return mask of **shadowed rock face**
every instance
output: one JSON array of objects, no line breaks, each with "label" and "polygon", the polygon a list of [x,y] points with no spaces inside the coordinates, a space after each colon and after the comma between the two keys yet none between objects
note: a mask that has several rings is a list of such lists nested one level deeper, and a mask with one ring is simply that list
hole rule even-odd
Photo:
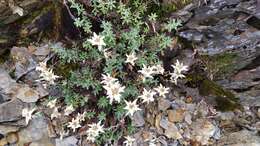
[{"label": "shadowed rock face", "polygon": [[[224,88],[229,89],[234,93],[236,97],[240,97],[241,100],[245,101],[244,97],[241,99],[246,92],[248,98],[253,99],[252,95],[248,95],[248,91],[256,92],[260,83],[258,74],[260,74],[259,70],[260,46],[260,20],[258,16],[260,4],[260,0],[239,1],[241,0],[211,0],[208,4],[189,10],[182,10],[186,13],[193,13],[193,16],[189,20],[185,22],[185,29],[178,32],[178,35],[187,41],[184,43],[189,43],[193,45],[199,57],[207,69],[208,73],[208,77],[218,82],[219,85],[224,86]],[[208,91],[214,90],[215,85],[213,86],[207,86]],[[200,88],[204,83],[199,83]],[[257,100],[259,95],[255,95]],[[187,20],[184,16],[183,20]],[[195,72],[195,74],[200,72],[193,71]]]},{"label": "shadowed rock face", "polygon": [[[2,54],[7,47],[12,45],[16,43],[16,39],[17,39],[19,35],[19,31],[20,27],[24,24],[21,23],[24,18],[29,16],[30,15],[34,12],[42,8],[46,2],[46,0],[39,1],[35,0],[23,0],[15,1],[15,2],[12,0],[8,1],[1,1],[0,6],[0,54]],[[20,8],[20,9],[23,13],[23,15],[21,16],[13,11],[16,8]]]},{"label": "shadowed rock face", "polygon": [[[16,1],[10,0],[9,1],[5,1],[1,3],[0,4],[0,21],[2,25],[9,24],[13,23],[19,19],[21,19],[21,16],[25,16],[34,11],[41,8],[47,1],[47,0],[38,1],[36,0],[20,0]],[[24,14],[20,15],[13,10],[18,9],[16,8],[20,8],[23,13]]]},{"label": "shadowed rock face", "polygon": [[[193,48],[197,53],[200,66],[193,65],[203,70],[190,69],[191,75],[195,75],[196,84],[200,92],[199,97],[203,96],[206,101],[222,110],[231,107],[227,110],[234,109],[231,106],[239,104],[243,107],[243,112],[248,111],[249,113],[244,116],[248,118],[250,113],[250,119],[240,118],[239,119],[235,113],[235,117],[225,121],[224,123],[228,121],[230,124],[224,124],[222,128],[226,130],[216,145],[259,145],[259,138],[256,134],[259,130],[260,125],[259,121],[259,117],[255,116],[255,112],[260,111],[260,30],[260,0],[250,0],[246,1],[236,0],[210,0],[208,4],[191,10],[182,10],[186,13],[192,13],[192,17],[188,19],[184,16],[185,23],[184,28],[178,32],[179,36],[184,39],[186,43],[192,44]],[[234,123],[243,127],[247,127],[241,125],[248,125],[250,130],[246,130],[236,129],[237,125],[231,128]],[[229,93],[233,98],[222,98],[228,95]],[[221,95],[224,91],[228,91],[228,94]],[[190,89],[198,89],[193,87]],[[230,101],[228,105],[226,101]]]},{"label": "shadowed rock face", "polygon": [[258,13],[260,13],[260,0],[257,0],[257,6],[256,10],[258,11],[256,11],[258,16]]},{"label": "shadowed rock face", "polygon": [[260,32],[259,28],[260,24],[260,19],[255,16],[253,16],[259,12],[259,0],[257,2],[257,6],[255,3],[256,1],[251,0],[251,1],[240,2],[239,0],[233,0],[229,1],[223,0],[212,0],[208,5],[200,7],[201,8],[194,9],[194,16],[189,20],[185,26],[188,26],[187,30],[179,32],[179,36],[186,39],[196,45],[196,49],[200,55],[206,55],[213,56],[221,54],[228,53],[236,54],[238,57],[232,62],[236,66],[233,73],[244,68],[252,63],[260,54]]},{"label": "shadowed rock face", "polygon": [[[7,1],[1,1],[0,4],[0,55],[6,52],[6,50],[12,47],[17,44],[21,45],[21,43],[25,44],[29,42],[38,42],[42,37],[47,38],[47,36],[49,40],[57,40],[61,38],[65,38],[65,36],[69,38],[78,38],[79,33],[75,27],[71,18],[68,13],[67,9],[65,8],[60,0],[54,0],[56,1],[48,0],[15,0],[17,1],[10,0]],[[15,11],[17,9],[22,12],[22,15]]]}]

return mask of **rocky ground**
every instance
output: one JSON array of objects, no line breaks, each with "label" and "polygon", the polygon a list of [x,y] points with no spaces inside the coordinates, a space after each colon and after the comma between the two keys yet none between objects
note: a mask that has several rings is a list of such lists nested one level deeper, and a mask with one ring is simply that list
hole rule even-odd
[{"label": "rocky ground", "polygon": [[[260,2],[255,0],[211,0],[206,4],[198,6],[197,4],[193,3],[178,11],[172,14],[172,17],[182,19],[184,26],[178,31],[178,38],[182,43],[176,44],[175,49],[169,51],[179,55],[175,56],[191,67],[190,73],[187,77],[190,82],[179,84],[181,85],[178,89],[174,89],[170,95],[164,99],[160,99],[155,103],[143,111],[135,113],[133,120],[136,127],[138,127],[138,132],[133,136],[137,139],[136,146],[148,145],[152,140],[157,146],[161,145],[170,146],[186,145],[190,143],[194,146],[204,145],[229,146],[256,146],[260,145],[260,36]],[[72,146],[80,145],[85,146],[92,145],[83,140],[81,134],[67,134],[62,141],[59,137],[57,123],[60,121],[50,119],[50,112],[45,107],[45,101],[47,97],[53,91],[44,88],[37,80],[39,75],[35,70],[36,65],[45,59],[52,58],[51,47],[52,44],[44,43],[42,44],[35,44],[24,47],[10,47],[10,54],[8,58],[1,62],[0,69],[0,146]],[[31,122],[27,125],[22,115],[22,109],[26,107],[33,107],[37,103],[38,109]],[[165,56],[166,63],[167,65],[167,56]],[[196,75],[196,82],[193,80]],[[61,43],[55,43],[56,46]]]}]

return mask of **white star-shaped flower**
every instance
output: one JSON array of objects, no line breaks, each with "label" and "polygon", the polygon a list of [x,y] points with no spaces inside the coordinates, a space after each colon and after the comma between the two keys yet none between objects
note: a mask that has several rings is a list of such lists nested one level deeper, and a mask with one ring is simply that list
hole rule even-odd
[{"label": "white star-shaped flower", "polygon": [[102,46],[106,46],[105,42],[104,41],[104,36],[101,36],[97,35],[94,31],[92,38],[87,40],[88,41],[94,46],[98,46],[99,51],[102,51]]},{"label": "white star-shaped flower", "polygon": [[149,142],[149,146],[157,146],[155,142],[151,141]]},{"label": "white star-shaped flower", "polygon": [[42,77],[41,81],[42,80],[44,80],[49,82],[49,84],[55,84],[55,80],[59,78],[60,77],[54,74],[52,69],[48,69],[47,71],[41,72],[40,77]]},{"label": "white star-shaped flower", "polygon": [[118,82],[116,82],[114,83],[109,85],[103,86],[106,90],[107,91],[107,95],[110,100],[110,103],[111,105],[114,100],[119,103],[121,99],[122,94],[121,96],[121,94],[124,92],[125,86],[120,86],[122,85]]},{"label": "white star-shaped flower", "polygon": [[135,139],[129,136],[125,136],[125,140],[126,139],[123,143],[126,145],[124,146],[133,146],[133,144],[135,141]]},{"label": "white star-shaped flower", "polygon": [[14,5],[10,7],[12,9],[13,13],[14,14],[18,14],[19,16],[23,16],[24,14],[24,9],[18,6],[14,6]]},{"label": "white star-shaped flower", "polygon": [[31,109],[25,108],[22,110],[22,117],[25,117],[26,124],[28,124],[31,119],[32,119],[32,115],[35,110],[37,109],[35,108]]},{"label": "white star-shaped flower", "polygon": [[101,121],[100,121],[97,123],[88,124],[89,128],[86,132],[87,134],[87,139],[92,142],[94,142],[96,138],[96,136],[97,138],[99,134],[104,132],[104,129],[102,124],[101,126]]},{"label": "white star-shaped flower", "polygon": [[171,77],[171,81],[174,82],[177,86],[177,82],[179,78],[184,78],[185,76],[183,74],[175,72],[171,73],[170,72]]},{"label": "white star-shaped flower", "polygon": [[105,85],[109,85],[115,83],[113,82],[119,81],[117,79],[113,77],[109,74],[102,74],[102,79],[101,83]]},{"label": "white star-shaped flower", "polygon": [[76,130],[76,129],[81,127],[80,122],[77,118],[73,118],[71,122],[67,123],[70,124],[67,126],[73,130],[74,133]]},{"label": "white star-shaped flower", "polygon": [[137,99],[136,99],[132,102],[129,101],[129,102],[125,100],[126,106],[124,109],[127,110],[126,116],[127,115],[133,116],[133,114],[137,111],[141,110],[138,106],[136,102],[137,102]]},{"label": "white star-shaped flower", "polygon": [[162,65],[163,64],[158,64],[154,66],[152,66],[154,73],[159,74],[164,74],[164,70],[165,71]]},{"label": "white star-shaped flower", "polygon": [[164,99],[165,97],[165,95],[168,94],[170,89],[165,87],[161,84],[156,88],[154,90],[158,92],[159,96],[163,97]]},{"label": "white star-shaped flower", "polygon": [[177,72],[174,71],[173,73],[170,73],[171,77],[171,81],[175,83],[177,86],[177,80],[180,78],[185,78],[185,75],[181,74],[183,73]]},{"label": "white star-shaped flower", "polygon": [[36,66],[36,71],[40,71],[40,77],[39,81],[46,81],[50,84],[55,84],[55,83],[54,81],[58,78],[60,77],[54,74],[52,69],[47,68],[46,62],[40,62],[38,66]]},{"label": "white star-shaped flower", "polygon": [[103,52],[105,59],[109,59],[112,55],[112,51],[107,50],[109,49],[104,49]]},{"label": "white star-shaped flower", "polygon": [[61,116],[61,114],[58,110],[58,107],[55,107],[53,110],[52,114],[51,115],[51,119],[56,118],[60,116]]},{"label": "white star-shaped flower", "polygon": [[88,125],[90,128],[89,127],[88,131],[92,131],[98,133],[103,133],[104,132],[104,128],[102,127],[105,125],[101,125],[101,121],[100,121],[97,123],[88,124]]},{"label": "white star-shaped flower", "polygon": [[96,139],[96,135],[92,132],[88,132],[90,133],[87,133],[87,137],[86,138],[87,140],[92,142],[93,143],[94,143]]},{"label": "white star-shaped flower", "polygon": [[133,67],[135,65],[135,61],[139,58],[137,58],[135,52],[130,53],[132,54],[126,55],[127,58],[125,62],[128,63],[130,63]]},{"label": "white star-shaped flower", "polygon": [[59,133],[60,137],[60,140],[64,140],[62,139],[69,134],[69,131],[65,131],[63,127],[62,129]]},{"label": "white star-shaped flower", "polygon": [[149,146],[156,146],[157,140],[156,136],[155,138],[154,138],[148,141],[150,142],[149,143],[148,142]]},{"label": "white star-shaped flower", "polygon": [[40,62],[39,65],[37,65],[35,69],[37,70],[35,71],[41,71],[42,72],[47,70],[48,69],[46,63],[47,62]]},{"label": "white star-shaped flower", "polygon": [[149,78],[153,78],[152,74],[154,73],[154,72],[152,67],[148,67],[145,65],[144,64],[142,69],[137,72],[140,72],[142,74],[144,79]]},{"label": "white star-shaped flower", "polygon": [[66,106],[66,108],[64,112],[64,115],[68,115],[67,116],[71,114],[73,111],[74,113],[75,108],[74,110],[73,105],[69,105],[71,106]]},{"label": "white star-shaped flower", "polygon": [[184,71],[188,71],[188,66],[186,66],[182,63],[180,63],[177,59],[177,62],[175,63],[176,64],[171,66],[174,68],[174,72],[169,74],[171,75],[171,80],[176,84],[177,84],[177,80],[180,78],[184,78],[186,76],[181,73]]},{"label": "white star-shaped flower", "polygon": [[85,110],[81,115],[79,112],[76,118],[81,122],[84,122],[85,120],[86,113]]},{"label": "white star-shaped flower", "polygon": [[48,102],[47,107],[52,108],[54,108],[56,106],[57,98]]},{"label": "white star-shaped flower", "polygon": [[138,96],[143,100],[143,104],[145,102],[149,103],[154,101],[154,97],[153,97],[156,93],[154,91],[148,90],[148,91],[145,89],[144,89],[141,96]]},{"label": "white star-shaped flower", "polygon": [[174,69],[174,71],[180,73],[184,71],[188,71],[188,66],[186,66],[182,63],[181,63],[177,60],[175,64],[176,65],[171,65]]}]

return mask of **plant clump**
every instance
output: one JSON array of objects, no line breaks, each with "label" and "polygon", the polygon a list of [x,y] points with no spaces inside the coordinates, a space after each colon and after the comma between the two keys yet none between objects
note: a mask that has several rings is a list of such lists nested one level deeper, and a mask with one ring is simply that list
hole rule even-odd
[{"label": "plant clump", "polygon": [[[62,65],[71,64],[76,64],[77,68],[66,72],[66,76],[55,75],[51,69],[47,67],[46,63],[40,63],[36,70],[40,72],[41,79],[40,81],[45,83],[46,87],[56,84],[62,92],[62,96],[55,97],[51,97],[46,106],[53,110],[51,119],[59,118],[63,116],[70,117],[70,121],[61,125],[60,137],[62,138],[70,132],[74,133],[81,128],[85,130],[86,139],[90,142],[102,145],[112,143],[120,139],[124,139],[124,144],[131,146],[135,140],[131,137],[134,131],[130,121],[136,112],[145,110],[146,106],[156,101],[160,98],[166,98],[171,89],[163,82],[166,78],[173,85],[177,85],[179,80],[185,77],[184,73],[188,71],[188,66],[177,60],[172,66],[171,70],[165,70],[162,62],[159,58],[165,51],[166,48],[171,48],[174,34],[181,25],[180,19],[170,19],[158,26],[155,25],[158,17],[156,13],[147,14],[148,3],[138,0],[131,2],[118,2],[114,0],[91,0],[89,4],[85,5],[74,0],[67,0],[65,4],[69,6],[74,19],[74,23],[83,33],[83,37],[82,44],[76,45],[70,49],[59,46],[53,46],[53,51],[58,57]],[[83,125],[88,125],[85,129]]]}]

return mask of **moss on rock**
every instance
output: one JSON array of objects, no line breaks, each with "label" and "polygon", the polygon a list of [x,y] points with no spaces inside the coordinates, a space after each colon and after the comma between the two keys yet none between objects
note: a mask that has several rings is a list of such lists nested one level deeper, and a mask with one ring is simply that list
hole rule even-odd
[{"label": "moss on rock", "polygon": [[224,111],[228,111],[233,110],[237,108],[240,108],[240,105],[238,100],[232,92],[223,88],[215,82],[211,80],[210,80],[203,76],[198,74],[191,74],[187,76],[188,82],[188,83],[194,87],[198,87],[200,95],[205,96],[211,97],[213,98],[217,105],[216,106],[218,110]]},{"label": "moss on rock", "polygon": [[149,7],[148,12],[149,13],[156,13],[159,17],[157,18],[162,19],[169,17],[168,16],[168,14],[171,14],[169,13],[174,12],[183,8],[187,5],[191,3],[193,1],[191,0],[163,0],[163,2],[154,3],[154,1],[152,2],[151,3],[148,7]]},{"label": "moss on rock", "polygon": [[205,55],[201,56],[201,58],[205,64],[206,67],[208,71],[214,78],[215,79],[221,79],[229,77],[233,73],[237,70],[236,69],[235,65],[237,57],[238,57],[237,54],[233,53],[225,53],[216,55],[212,56],[209,56]]}]

